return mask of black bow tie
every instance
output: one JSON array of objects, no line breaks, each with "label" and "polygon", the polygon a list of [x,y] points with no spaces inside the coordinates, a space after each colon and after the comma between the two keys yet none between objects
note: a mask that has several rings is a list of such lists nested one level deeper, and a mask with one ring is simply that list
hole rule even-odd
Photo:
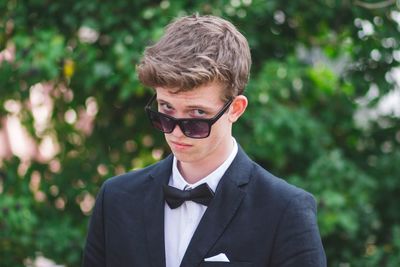
[{"label": "black bow tie", "polygon": [[203,183],[195,188],[187,190],[182,190],[166,185],[165,184],[163,188],[165,200],[171,209],[174,209],[182,205],[184,201],[190,200],[203,205],[208,206],[214,195],[214,193],[211,189],[207,184],[208,183]]}]

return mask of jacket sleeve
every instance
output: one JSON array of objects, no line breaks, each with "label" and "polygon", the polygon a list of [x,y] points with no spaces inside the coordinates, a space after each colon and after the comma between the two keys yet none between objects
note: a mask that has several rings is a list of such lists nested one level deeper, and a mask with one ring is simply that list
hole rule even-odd
[{"label": "jacket sleeve", "polygon": [[101,267],[106,266],[106,262],[104,227],[104,218],[103,205],[105,190],[105,185],[103,185],[98,194],[92,215],[90,220],[86,243],[83,254],[83,260],[82,267]]},{"label": "jacket sleeve", "polygon": [[315,267],[326,267],[326,258],[319,232],[316,213],[316,203],[314,197],[307,193],[302,191],[291,199],[287,205],[284,212],[281,217],[277,233],[276,233],[271,267],[296,267],[300,266]]}]

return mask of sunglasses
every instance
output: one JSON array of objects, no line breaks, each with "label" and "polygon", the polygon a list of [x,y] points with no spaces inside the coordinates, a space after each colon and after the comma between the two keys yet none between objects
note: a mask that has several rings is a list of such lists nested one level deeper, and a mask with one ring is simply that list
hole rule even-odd
[{"label": "sunglasses", "polygon": [[153,126],[164,133],[171,133],[175,128],[178,124],[180,128],[184,135],[190,138],[197,138],[195,139],[207,138],[210,134],[211,130],[211,126],[224,114],[229,107],[233,100],[229,100],[217,114],[212,118],[208,119],[190,118],[186,118],[178,119],[160,112],[153,110],[151,106],[156,98],[156,93],[150,100],[148,104],[145,106],[145,110]]}]

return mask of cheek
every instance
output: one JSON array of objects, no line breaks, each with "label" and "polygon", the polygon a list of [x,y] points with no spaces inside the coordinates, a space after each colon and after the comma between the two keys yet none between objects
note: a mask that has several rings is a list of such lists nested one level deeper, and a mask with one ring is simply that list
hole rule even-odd
[{"label": "cheek", "polygon": [[220,142],[224,135],[225,130],[224,127],[226,126],[222,125],[213,125],[210,135],[207,139],[207,145],[209,149],[211,149]]},{"label": "cheek", "polygon": [[220,121],[219,121],[213,125],[211,132],[212,134],[213,132],[215,137],[216,137],[225,135],[228,130],[229,132],[229,122],[224,120]]}]

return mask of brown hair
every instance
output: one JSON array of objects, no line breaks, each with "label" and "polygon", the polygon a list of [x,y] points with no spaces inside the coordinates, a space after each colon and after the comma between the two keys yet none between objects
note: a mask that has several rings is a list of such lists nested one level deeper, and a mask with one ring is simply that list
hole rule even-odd
[{"label": "brown hair", "polygon": [[248,81],[251,62],[250,50],[246,38],[229,22],[219,17],[193,15],[178,19],[167,26],[164,34],[157,43],[146,48],[141,63],[137,66],[138,78],[145,86],[173,88],[179,91],[187,91],[210,82],[219,82],[225,87],[224,99],[230,99],[242,93]]}]

